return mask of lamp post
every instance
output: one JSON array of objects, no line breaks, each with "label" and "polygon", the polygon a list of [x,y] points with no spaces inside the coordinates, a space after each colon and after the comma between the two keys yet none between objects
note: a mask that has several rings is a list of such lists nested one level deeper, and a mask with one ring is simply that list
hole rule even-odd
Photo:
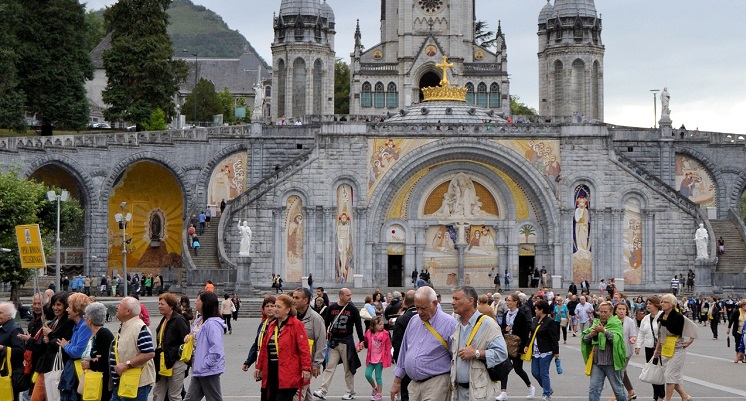
[{"label": "lamp post", "polygon": [[196,88],[198,81],[198,52],[191,53],[187,49],[183,49],[183,52],[192,54],[195,58],[195,81],[194,86],[192,91],[194,104],[194,111],[193,120],[195,127],[197,124],[197,97]]},{"label": "lamp post", "polygon": [[653,93],[654,97],[654,128],[657,128],[657,93],[661,90],[657,89],[651,89],[653,90],[649,90]]},{"label": "lamp post", "polygon": [[61,268],[61,251],[60,247],[61,243],[60,236],[60,218],[61,202],[67,202],[70,193],[64,190],[59,195],[53,190],[47,191],[47,197],[50,202],[57,202],[57,211],[56,218],[57,216],[56,235],[56,260],[55,283],[56,292],[61,290],[60,284]]},{"label": "lamp post", "polygon": [[121,202],[120,207],[122,209],[122,213],[117,213],[115,216],[116,221],[117,221],[122,229],[122,244],[123,266],[123,279],[125,280],[123,292],[123,297],[127,297],[128,287],[129,283],[127,279],[127,249],[126,249],[128,242],[126,238],[126,226],[128,222],[132,220],[132,214],[128,213],[124,214],[127,203],[125,200],[125,202]]}]

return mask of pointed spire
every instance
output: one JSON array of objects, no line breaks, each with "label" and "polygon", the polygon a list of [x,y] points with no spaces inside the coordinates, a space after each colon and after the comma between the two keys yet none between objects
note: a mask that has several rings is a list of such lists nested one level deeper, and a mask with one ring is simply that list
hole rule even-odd
[{"label": "pointed spire", "polygon": [[355,42],[355,48],[358,49],[362,47],[361,40],[362,37],[360,29],[359,19],[357,19],[356,28],[354,36]]},{"label": "pointed spire", "polygon": [[497,37],[501,37],[503,35],[501,27],[501,20],[498,20],[498,26],[496,35]]}]

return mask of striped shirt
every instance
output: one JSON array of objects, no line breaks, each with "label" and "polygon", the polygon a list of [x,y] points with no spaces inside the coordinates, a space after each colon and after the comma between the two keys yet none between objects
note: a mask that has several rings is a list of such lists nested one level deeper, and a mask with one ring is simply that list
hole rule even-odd
[{"label": "striped shirt", "polygon": [[[138,336],[137,345],[138,350],[142,353],[155,353],[152,336],[146,326],[143,326]],[[116,372],[114,368],[117,363],[115,354],[114,350],[116,346],[112,345],[110,356],[110,372],[113,385],[117,385],[120,377]],[[120,336],[118,332],[117,337]],[[127,362],[125,361],[119,361],[122,362]]]}]

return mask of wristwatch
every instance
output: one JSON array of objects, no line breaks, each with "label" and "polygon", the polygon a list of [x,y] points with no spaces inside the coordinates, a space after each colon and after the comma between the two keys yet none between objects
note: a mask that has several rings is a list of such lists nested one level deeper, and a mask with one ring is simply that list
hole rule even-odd
[{"label": "wristwatch", "polygon": [[479,349],[475,350],[475,359],[480,359],[480,357],[481,355],[479,350],[477,350]]},{"label": "wristwatch", "polygon": [[126,364],[128,368],[132,368],[131,361],[127,360],[129,361],[126,361]]}]

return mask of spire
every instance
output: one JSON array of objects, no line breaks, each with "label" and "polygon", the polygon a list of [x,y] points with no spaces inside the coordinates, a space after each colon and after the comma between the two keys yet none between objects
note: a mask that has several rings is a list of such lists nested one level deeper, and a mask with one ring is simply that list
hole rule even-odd
[{"label": "spire", "polygon": [[501,20],[498,20],[498,26],[497,30],[496,37],[502,37],[503,35],[501,27]]},{"label": "spire", "polygon": [[359,19],[357,19],[356,29],[355,32],[354,36],[355,42],[355,49],[359,49],[362,48],[361,39],[362,37],[360,29]]}]

